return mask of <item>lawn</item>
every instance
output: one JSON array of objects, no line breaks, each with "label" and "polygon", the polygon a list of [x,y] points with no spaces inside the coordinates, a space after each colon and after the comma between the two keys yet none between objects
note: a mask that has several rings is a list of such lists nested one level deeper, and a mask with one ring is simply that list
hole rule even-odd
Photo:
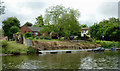
[{"label": "lawn", "polygon": [[7,41],[7,46],[6,47],[2,47],[2,52],[5,53],[18,53],[22,54],[22,53],[26,54],[28,50],[28,47],[22,44],[18,43],[17,43],[14,41]]},{"label": "lawn", "polygon": [[[48,40],[44,39],[39,39],[36,41],[60,41],[62,40],[54,39]],[[35,38],[34,40],[36,40]]]}]

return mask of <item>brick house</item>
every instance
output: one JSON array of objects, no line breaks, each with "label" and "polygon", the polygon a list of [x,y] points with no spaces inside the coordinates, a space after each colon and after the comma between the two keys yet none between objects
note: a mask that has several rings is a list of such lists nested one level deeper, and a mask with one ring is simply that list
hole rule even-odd
[{"label": "brick house", "polygon": [[44,28],[40,27],[42,28],[40,28],[27,26],[25,25],[23,25],[20,30],[24,36],[26,32],[30,32],[33,36],[40,36],[43,35],[39,33],[39,30]]}]

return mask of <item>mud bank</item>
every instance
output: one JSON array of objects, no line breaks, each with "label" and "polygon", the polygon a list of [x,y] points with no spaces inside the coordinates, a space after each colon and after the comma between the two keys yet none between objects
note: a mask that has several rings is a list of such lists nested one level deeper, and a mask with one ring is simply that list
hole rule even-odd
[{"label": "mud bank", "polygon": [[101,47],[102,46],[98,44],[94,44],[87,42],[81,42],[83,43],[77,42],[63,41],[32,41],[32,47],[33,47],[39,50],[62,50],[60,49],[64,50],[69,49],[69,50],[73,50],[77,49],[75,50],[80,49],[92,49],[97,47]]}]

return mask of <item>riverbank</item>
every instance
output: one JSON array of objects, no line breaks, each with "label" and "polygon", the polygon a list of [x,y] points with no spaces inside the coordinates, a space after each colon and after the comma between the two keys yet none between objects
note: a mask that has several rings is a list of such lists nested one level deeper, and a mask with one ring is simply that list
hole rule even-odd
[{"label": "riverbank", "polygon": [[96,44],[93,42],[87,42],[89,41],[83,42],[78,42],[64,41],[32,41],[32,44],[35,49],[42,50],[71,50],[84,49],[92,49],[97,47],[101,47],[101,45],[100,44]]},{"label": "riverbank", "polygon": [[14,41],[2,41],[2,52],[4,55],[7,54],[27,54],[28,48],[30,48],[22,44],[18,43],[17,43]]},{"label": "riverbank", "polygon": [[[26,54],[35,53],[39,51],[50,50],[74,50],[89,49],[93,49],[97,47],[104,47],[104,46],[100,44],[104,42],[103,41],[99,42],[95,43],[97,42],[83,41],[85,42],[75,42],[67,41],[63,40],[65,41],[55,40],[42,40],[36,41],[38,40],[33,40],[32,42],[32,46],[30,47],[28,47],[23,44],[17,43],[14,41],[6,41],[2,44],[3,48],[2,46],[2,51],[3,55],[15,55]],[[109,45],[108,42],[104,41],[105,46],[106,45]],[[110,51],[110,47],[111,47],[110,45],[109,48],[105,48],[108,49],[105,51]],[[118,43],[119,42],[114,42],[116,46],[117,46],[116,43]]]}]

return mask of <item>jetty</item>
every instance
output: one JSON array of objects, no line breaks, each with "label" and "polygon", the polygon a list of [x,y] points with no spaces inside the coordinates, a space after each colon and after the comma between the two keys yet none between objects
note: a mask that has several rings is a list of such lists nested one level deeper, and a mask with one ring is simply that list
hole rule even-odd
[{"label": "jetty", "polygon": [[[82,52],[87,51],[88,52],[92,52],[93,49],[82,49],[78,50],[44,50],[37,52],[40,54],[53,54],[66,53],[71,53]],[[105,51],[111,51],[111,49],[105,49]],[[117,48],[116,51],[120,51],[120,48]]]},{"label": "jetty", "polygon": [[52,54],[65,53],[72,53],[85,51],[92,51],[92,49],[82,49],[78,50],[46,50],[40,51],[37,53],[42,54],[48,54],[46,53],[51,54]]}]

